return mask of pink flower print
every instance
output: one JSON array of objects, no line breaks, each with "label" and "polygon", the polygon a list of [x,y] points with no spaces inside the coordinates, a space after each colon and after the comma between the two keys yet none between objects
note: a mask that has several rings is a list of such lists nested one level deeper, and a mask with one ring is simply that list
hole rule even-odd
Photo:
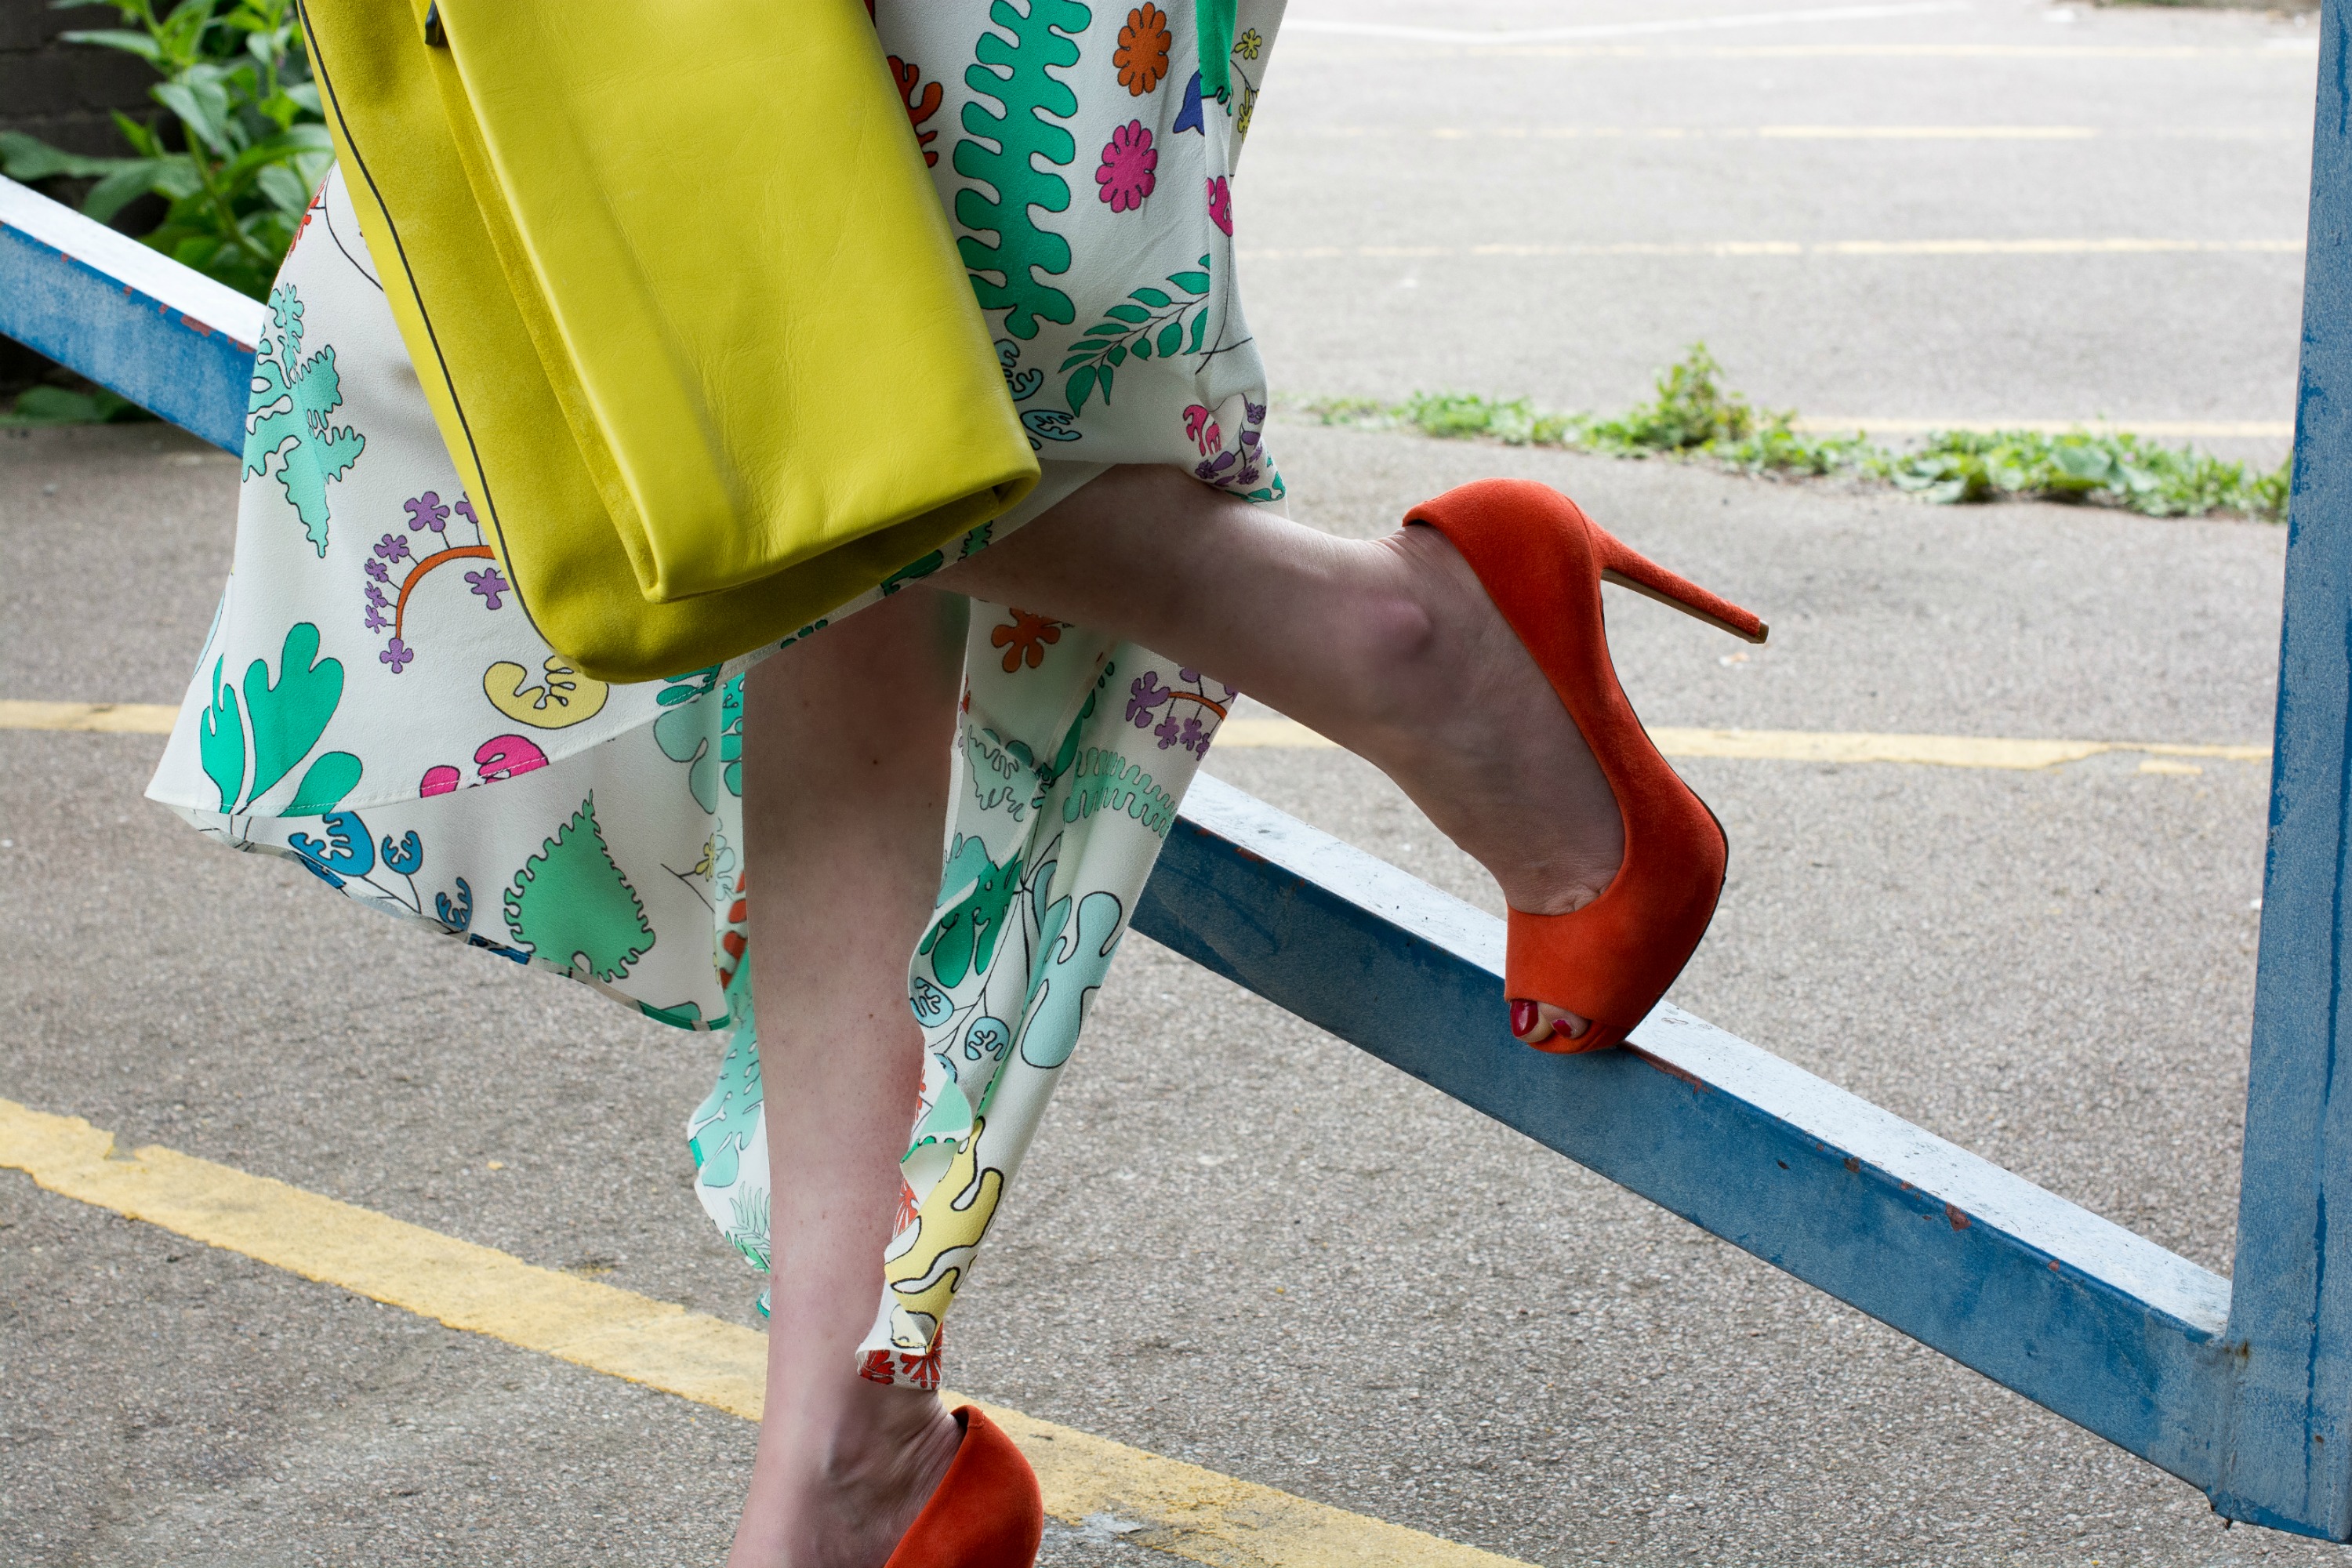
[{"label": "pink flower print", "polygon": [[1211,178],[1206,183],[1206,198],[1208,214],[1213,223],[1226,236],[1231,237],[1233,229],[1229,184],[1225,176]]},{"label": "pink flower print", "polygon": [[[422,528],[438,533],[445,531],[450,509],[441,504],[436,491],[427,491],[405,501],[404,505],[410,520],[406,526],[412,531]],[[458,504],[461,509],[466,506],[462,500]]]},{"label": "pink flower print", "polygon": [[461,776],[458,769],[452,765],[444,763],[428,768],[421,778],[419,793],[420,797],[428,797],[455,792],[460,785]]},{"label": "pink flower print", "polygon": [[479,777],[485,783],[500,782],[549,765],[544,753],[533,742],[520,735],[509,734],[492,738],[478,748],[474,757]]},{"label": "pink flower print", "polygon": [[478,572],[467,572],[464,578],[471,586],[471,591],[484,599],[488,609],[495,611],[501,607],[501,595],[511,591],[510,587],[494,564]]},{"label": "pink flower print", "polygon": [[1204,456],[1215,450],[1221,445],[1222,432],[1210,409],[1198,404],[1186,406],[1184,413],[1185,426],[1188,437],[1195,441],[1198,450]]},{"label": "pink flower print", "polygon": [[379,661],[390,667],[391,672],[395,675],[401,673],[406,665],[414,659],[415,653],[396,635],[378,655]]},{"label": "pink flower print", "polygon": [[387,563],[413,558],[406,536],[386,532],[373,548],[373,554]]},{"label": "pink flower print", "polygon": [[1101,189],[1099,197],[1116,212],[1135,210],[1155,187],[1158,153],[1152,147],[1150,132],[1138,120],[1115,131],[1102,150],[1095,178]]}]

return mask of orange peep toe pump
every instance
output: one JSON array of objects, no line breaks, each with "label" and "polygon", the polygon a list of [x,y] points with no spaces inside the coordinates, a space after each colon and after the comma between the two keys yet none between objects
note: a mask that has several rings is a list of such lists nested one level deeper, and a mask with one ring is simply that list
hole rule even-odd
[{"label": "orange peep toe pump", "polygon": [[1033,1568],[1041,1542],[1044,1516],[1040,1489],[1034,1472],[1011,1438],[975,1406],[964,1405],[954,1413],[964,1428],[963,1438],[935,1491],[886,1562],[885,1568]]},{"label": "orange peep toe pump", "polygon": [[1413,509],[1403,521],[1434,527],[1453,543],[1546,677],[1601,766],[1623,816],[1622,865],[1599,899],[1559,916],[1508,910],[1506,990],[1515,1006],[1547,1002],[1591,1021],[1580,1037],[1555,1034],[1536,1048],[1578,1053],[1619,1045],[1659,1001],[1698,946],[1717,905],[1728,848],[1719,823],[1653,745],[1615,677],[1607,645],[1600,585],[1615,582],[1755,644],[1765,642],[1769,628],[1754,615],[1649,562],[1595,524],[1569,499],[1533,480],[1490,479],[1462,486]]}]

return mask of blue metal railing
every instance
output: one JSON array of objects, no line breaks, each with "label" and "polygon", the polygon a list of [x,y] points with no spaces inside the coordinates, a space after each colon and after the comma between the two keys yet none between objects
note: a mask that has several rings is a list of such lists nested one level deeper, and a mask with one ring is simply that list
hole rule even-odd
[{"label": "blue metal railing", "polygon": [[[2352,1092],[2343,993],[2352,941],[2352,101],[2346,0],[2326,0],[2273,793],[2234,1297],[2231,1282],[1670,1005],[1660,1006],[1622,1051],[1564,1058],[1524,1050],[1502,1030],[1501,922],[1210,777],[1197,779],[1133,921],[1136,930],[2200,1488],[2223,1515],[2340,1541],[2352,1539]],[[230,451],[239,450],[261,308],[17,185],[0,179],[0,330]]]}]

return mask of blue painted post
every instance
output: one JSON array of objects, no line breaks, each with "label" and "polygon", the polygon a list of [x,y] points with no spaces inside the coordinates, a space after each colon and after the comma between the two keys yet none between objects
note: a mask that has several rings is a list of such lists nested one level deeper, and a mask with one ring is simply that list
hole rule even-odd
[{"label": "blue painted post", "polygon": [[2322,18],[2299,394],[2269,834],[2243,1157],[2234,1301],[2226,1341],[2234,1371],[2212,1503],[2224,1515],[2339,1541],[2352,1538],[2352,1047],[2347,1007],[2347,896],[2352,889],[2352,92],[2345,0],[2326,0]]},{"label": "blue painted post", "polygon": [[266,307],[17,184],[0,177],[0,331],[160,416],[230,451],[241,451],[253,362]]}]

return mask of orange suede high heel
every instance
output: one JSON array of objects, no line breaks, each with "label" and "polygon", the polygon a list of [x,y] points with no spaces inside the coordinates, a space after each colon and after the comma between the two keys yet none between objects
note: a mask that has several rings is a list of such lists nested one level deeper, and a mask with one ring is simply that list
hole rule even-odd
[{"label": "orange suede high heel", "polygon": [[1042,1538],[1044,1510],[1036,1476],[1012,1440],[976,1407],[965,1405],[954,1413],[964,1427],[964,1436],[935,1491],[886,1562],[885,1568],[1033,1568]]},{"label": "orange suede high heel", "polygon": [[1534,481],[1493,479],[1459,487],[1412,510],[1403,521],[1434,527],[1454,545],[1550,683],[1602,770],[1623,817],[1622,865],[1599,899],[1569,913],[1545,916],[1511,909],[1507,918],[1506,991],[1516,1007],[1547,1002],[1591,1020],[1580,1037],[1556,1034],[1536,1047],[1562,1053],[1595,1050],[1620,1044],[1657,1003],[1685,965],[1711,921],[1724,880],[1727,847],[1720,824],[1654,746],[1614,676],[1606,641],[1601,584],[1623,585],[1752,643],[1763,644],[1769,630],[1754,615],[1647,561],[1591,521],[1570,500]]}]

